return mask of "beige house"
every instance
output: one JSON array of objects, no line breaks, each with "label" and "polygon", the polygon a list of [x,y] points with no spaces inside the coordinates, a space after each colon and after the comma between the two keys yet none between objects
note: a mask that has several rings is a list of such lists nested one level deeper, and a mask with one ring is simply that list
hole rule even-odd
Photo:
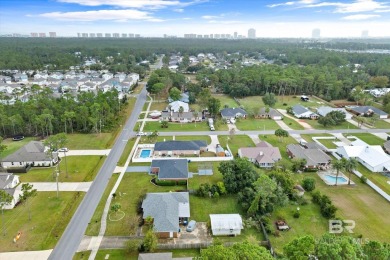
[{"label": "beige house", "polygon": [[270,168],[274,166],[275,162],[281,160],[281,155],[279,149],[280,148],[274,147],[270,144],[268,142],[262,141],[255,147],[249,147],[239,148],[238,152],[238,156],[242,158],[247,158],[248,160],[262,168]]}]

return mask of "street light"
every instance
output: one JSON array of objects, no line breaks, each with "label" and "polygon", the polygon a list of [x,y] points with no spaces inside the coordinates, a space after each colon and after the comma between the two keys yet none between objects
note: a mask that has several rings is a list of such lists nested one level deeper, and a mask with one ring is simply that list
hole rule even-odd
[{"label": "street light", "polygon": [[60,171],[56,170],[56,178],[57,192],[57,198],[59,198],[59,183],[58,182],[59,172]]}]

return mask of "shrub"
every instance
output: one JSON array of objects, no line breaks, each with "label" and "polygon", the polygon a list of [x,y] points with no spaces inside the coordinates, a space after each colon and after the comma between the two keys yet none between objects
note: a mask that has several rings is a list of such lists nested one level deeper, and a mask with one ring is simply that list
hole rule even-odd
[{"label": "shrub", "polygon": [[362,175],[360,178],[361,183],[367,183],[367,177],[366,177]]},{"label": "shrub", "polygon": [[335,218],[335,214],[337,210],[337,209],[332,203],[332,202],[328,196],[324,195],[323,195],[318,191],[312,193],[312,201],[320,206],[321,214],[326,218],[331,219]]},{"label": "shrub", "polygon": [[299,218],[300,216],[300,215],[299,211],[295,211],[297,212],[294,212],[293,217],[295,218]]},{"label": "shrub", "polygon": [[302,186],[306,191],[310,192],[314,190],[315,188],[315,179],[313,178],[304,178],[304,180],[302,182]]},{"label": "shrub", "polygon": [[129,253],[139,252],[138,251],[140,250],[141,244],[142,242],[140,240],[136,239],[135,240],[131,239],[128,242],[127,240],[126,247]]}]

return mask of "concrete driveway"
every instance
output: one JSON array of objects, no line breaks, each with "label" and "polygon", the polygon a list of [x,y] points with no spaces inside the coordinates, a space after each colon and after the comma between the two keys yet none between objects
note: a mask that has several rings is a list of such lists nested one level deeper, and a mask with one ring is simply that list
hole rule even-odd
[{"label": "concrete driveway", "polygon": [[[59,182],[59,191],[78,191],[87,192],[91,186],[92,182]],[[30,184],[32,184],[34,189],[37,189],[37,191],[57,191],[57,186],[56,182],[30,182]],[[17,190],[21,190],[21,184],[15,189]]]},{"label": "concrete driveway", "polygon": [[207,150],[211,152],[214,152],[215,154],[216,150],[216,145],[219,144],[218,136],[216,135],[209,135],[211,139],[211,143],[207,146]]},{"label": "concrete driveway", "polygon": [[34,251],[11,252],[1,253],[0,254],[0,259],[5,260],[27,260],[25,259],[32,260],[41,260],[48,259],[49,256],[52,251],[51,248],[50,250]]},{"label": "concrete driveway", "polygon": [[144,172],[149,173],[150,170],[150,166],[129,166],[128,168],[127,166],[126,172]]},{"label": "concrete driveway", "polygon": [[[80,156],[95,155],[99,156],[100,155],[108,156],[109,152],[110,154],[111,149],[105,149],[103,150],[70,150],[67,152],[66,153],[67,156]],[[64,156],[64,152],[59,152],[59,154],[62,158]]]}]

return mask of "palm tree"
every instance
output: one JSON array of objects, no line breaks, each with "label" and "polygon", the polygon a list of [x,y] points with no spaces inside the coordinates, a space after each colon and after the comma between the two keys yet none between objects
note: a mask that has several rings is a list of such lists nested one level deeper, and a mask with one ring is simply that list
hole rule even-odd
[{"label": "palm tree", "polygon": [[349,172],[348,181],[348,185],[350,185],[350,178],[351,174],[358,166],[358,161],[354,158],[349,158],[349,160],[346,160],[345,165],[345,170]]},{"label": "palm tree", "polygon": [[333,169],[337,170],[336,171],[336,179],[335,186],[337,186],[338,178],[340,170],[342,170],[343,169],[345,164],[344,165],[344,161],[340,160],[337,160],[333,162],[332,161]]},{"label": "palm tree", "polygon": [[198,119],[199,113],[196,109],[193,113],[193,115],[195,119],[195,126],[196,128],[197,117]]}]

